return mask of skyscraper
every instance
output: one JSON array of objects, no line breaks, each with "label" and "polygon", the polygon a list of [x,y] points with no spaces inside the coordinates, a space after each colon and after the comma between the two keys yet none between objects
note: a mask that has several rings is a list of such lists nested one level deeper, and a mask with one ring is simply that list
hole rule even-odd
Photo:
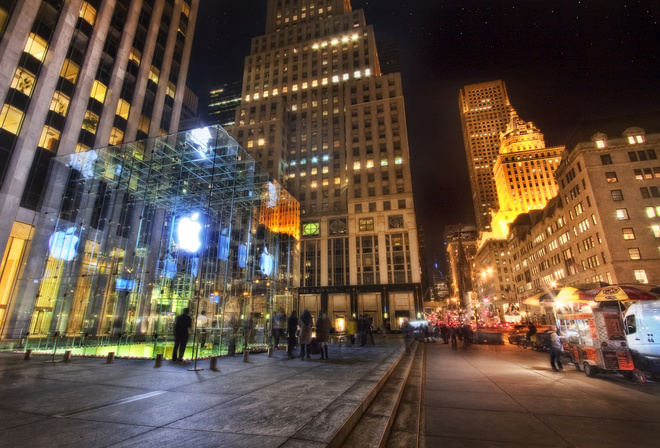
[{"label": "skyscraper", "polygon": [[[0,1],[0,190],[0,254],[4,254],[0,274],[0,322],[3,318],[14,282],[27,261],[23,259],[31,243],[35,223],[40,219],[53,219],[52,210],[41,209],[50,159],[109,145],[175,132],[178,127],[199,0],[118,0],[114,1],[88,0],[55,1],[49,0]],[[20,261],[15,266],[5,261],[11,259]],[[13,250],[11,258],[4,252]]]},{"label": "skyscraper", "polygon": [[462,125],[462,129],[477,226],[478,231],[491,231],[491,213],[499,209],[496,185],[493,175],[493,169],[500,149],[500,134],[505,133],[510,120],[512,110],[504,82],[500,80],[465,86],[459,93],[459,107]]},{"label": "skyscraper", "polygon": [[300,306],[314,312],[327,311],[338,329],[351,314],[364,314],[373,318],[375,324],[388,323],[394,329],[403,318],[412,318],[421,308],[419,251],[411,183],[406,121],[400,73],[381,75],[373,28],[367,25],[362,10],[353,11],[349,0],[269,0],[267,5],[266,34],[253,39],[243,78],[242,104],[237,110],[233,136],[299,200],[303,211],[302,226]]}]

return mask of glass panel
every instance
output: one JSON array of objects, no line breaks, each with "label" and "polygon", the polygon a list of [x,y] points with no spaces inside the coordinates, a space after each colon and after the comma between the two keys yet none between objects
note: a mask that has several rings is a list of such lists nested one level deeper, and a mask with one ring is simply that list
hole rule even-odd
[{"label": "glass panel", "polygon": [[51,110],[63,116],[67,116],[68,109],[70,102],[70,98],[57,90],[54,94],[51,104],[50,109]]},{"label": "glass panel", "polygon": [[35,76],[29,72],[19,67],[16,71],[10,87],[20,91],[27,96],[31,96],[34,89],[34,85],[36,80]]},{"label": "glass panel", "polygon": [[18,134],[23,116],[23,112],[16,108],[5,104],[2,109],[0,113],[0,127],[14,134]]},{"label": "glass panel", "polygon": [[30,35],[26,44],[24,51],[30,54],[40,61],[44,60],[47,50],[47,44],[46,40],[39,36],[34,33],[30,33]]},{"label": "glass panel", "polygon": [[84,1],[81,7],[80,17],[91,25],[94,25],[97,12],[95,8],[91,6],[88,2]]},{"label": "glass panel", "polygon": [[60,76],[68,80],[72,83],[76,83],[79,70],[79,66],[67,58],[64,63],[61,71]]}]

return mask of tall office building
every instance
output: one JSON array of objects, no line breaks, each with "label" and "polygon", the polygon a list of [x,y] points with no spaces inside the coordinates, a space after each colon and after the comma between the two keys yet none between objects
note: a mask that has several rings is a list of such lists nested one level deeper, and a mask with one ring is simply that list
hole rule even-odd
[{"label": "tall office building", "polygon": [[0,3],[0,167],[0,252],[3,256],[0,268],[0,311],[6,308],[12,288],[22,269],[32,261],[24,258],[29,251],[35,224],[40,219],[54,219],[53,210],[41,209],[50,159],[110,145],[175,132],[178,128],[199,0],[71,0],[67,1],[39,0],[5,0]]},{"label": "tall office building", "polygon": [[236,110],[241,103],[242,87],[241,81],[225,84],[214,89],[209,94],[209,103],[207,109],[208,123],[214,125],[219,125],[226,129],[234,125]]},{"label": "tall office building", "polygon": [[385,323],[396,329],[401,319],[414,317],[421,308],[419,251],[410,172],[406,121],[400,74],[381,75],[373,28],[367,25],[362,10],[353,11],[349,0],[269,0],[267,5],[266,34],[253,39],[245,65],[241,106],[237,110],[232,135],[300,201],[303,214],[302,221],[300,306],[316,313],[326,310],[338,329],[349,315],[360,314],[371,316],[376,326]]},{"label": "tall office building", "polygon": [[500,134],[505,133],[510,120],[512,110],[504,82],[500,80],[465,86],[459,93],[459,107],[462,125],[462,129],[477,226],[478,231],[491,231],[491,213],[497,211],[499,207],[496,185],[493,174],[493,169],[500,149]]},{"label": "tall office building", "polygon": [[492,224],[492,230],[495,237],[505,238],[508,232],[508,226],[519,214],[534,210],[539,210],[544,208],[547,202],[557,194],[558,188],[554,173],[559,165],[564,146],[546,147],[543,134],[530,122],[526,122],[519,118],[516,112],[512,111],[510,119],[506,132],[501,135],[501,143],[500,150],[493,168],[493,175],[495,182],[498,196],[499,210],[493,215]]}]

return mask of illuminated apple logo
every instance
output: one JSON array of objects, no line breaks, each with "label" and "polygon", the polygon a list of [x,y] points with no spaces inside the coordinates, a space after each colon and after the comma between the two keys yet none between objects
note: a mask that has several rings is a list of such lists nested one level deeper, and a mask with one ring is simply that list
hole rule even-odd
[{"label": "illuminated apple logo", "polygon": [[198,213],[194,213],[191,217],[184,217],[179,221],[178,230],[179,247],[188,252],[196,252],[201,245],[199,233],[200,233],[202,226],[196,221],[198,217]]},{"label": "illuminated apple logo", "polygon": [[274,262],[272,256],[268,254],[267,248],[264,248],[264,252],[261,254],[260,261],[260,268],[262,272],[265,276],[269,276],[271,274]]},{"label": "illuminated apple logo", "polygon": [[76,256],[79,239],[75,234],[76,229],[75,227],[71,227],[64,231],[57,231],[49,238],[49,250],[52,257],[56,259],[61,259],[66,261],[70,261]]}]

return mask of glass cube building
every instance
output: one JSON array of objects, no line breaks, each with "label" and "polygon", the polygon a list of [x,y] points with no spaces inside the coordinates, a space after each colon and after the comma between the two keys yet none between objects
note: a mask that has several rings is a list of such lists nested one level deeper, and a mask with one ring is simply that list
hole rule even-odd
[{"label": "glass cube building", "polygon": [[118,356],[153,357],[160,352],[167,358],[171,352],[173,324],[175,316],[188,307],[193,318],[204,310],[208,319],[207,329],[197,328],[194,338],[200,356],[231,352],[237,347],[266,345],[273,314],[295,308],[294,293],[299,284],[300,207],[298,202],[218,125],[54,158],[49,171],[47,191],[35,220],[25,265],[16,270],[16,287],[3,331],[5,337],[16,338],[26,348],[41,350],[70,349],[79,354],[99,356],[114,350]]}]

